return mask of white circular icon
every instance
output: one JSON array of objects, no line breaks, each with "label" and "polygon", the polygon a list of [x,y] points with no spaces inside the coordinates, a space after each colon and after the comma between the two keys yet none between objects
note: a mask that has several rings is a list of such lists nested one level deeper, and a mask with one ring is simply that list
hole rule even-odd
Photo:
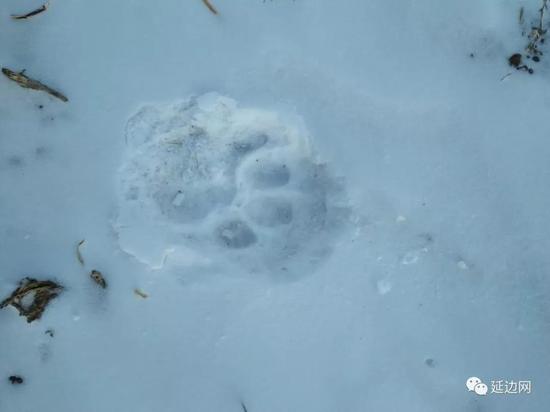
[{"label": "white circular icon", "polygon": [[471,377],[466,381],[466,385],[469,391],[474,391],[476,386],[477,385],[483,382],[480,379],[476,377]]},{"label": "white circular icon", "polygon": [[488,388],[486,384],[482,383],[478,383],[475,387],[474,390],[477,395],[481,395],[483,396],[487,394],[488,390]]}]

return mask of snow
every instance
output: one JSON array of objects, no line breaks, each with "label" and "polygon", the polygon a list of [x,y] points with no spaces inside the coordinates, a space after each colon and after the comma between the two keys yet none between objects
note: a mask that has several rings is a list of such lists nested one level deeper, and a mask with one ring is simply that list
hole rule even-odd
[{"label": "snow", "polygon": [[[550,70],[544,56],[532,75],[511,69],[505,60],[527,44],[517,20],[521,5],[528,25],[536,20],[540,1],[465,0],[461,2],[280,0],[211,0],[220,13],[213,16],[200,0],[152,2],[51,1],[47,12],[26,21],[11,21],[8,15],[39,7],[37,0],[11,0],[0,3],[0,65],[25,73],[66,94],[67,104],[0,78],[0,299],[9,295],[23,276],[57,280],[66,288],[38,321],[28,324],[12,308],[0,309],[0,411],[243,411],[253,412],[312,411],[547,411],[550,406],[550,365],[549,198],[548,91]],[[479,396],[467,390],[465,382],[476,376],[490,387],[490,380],[532,380],[532,394]],[[231,161],[243,130],[263,132],[273,146],[253,139],[257,154],[273,167],[255,168],[250,155]],[[173,145],[171,157],[162,142],[170,133],[186,143],[192,116],[205,130],[206,148]],[[326,202],[333,224],[309,227],[309,206]],[[153,195],[155,186],[183,192],[161,206]],[[196,154],[209,174],[200,177],[182,165]],[[324,174],[319,184],[292,186],[320,166]],[[140,207],[133,206],[125,191],[133,184],[143,189]],[[109,286],[103,291],[88,277],[92,268],[102,272]],[[7,377],[16,374],[26,379],[22,385],[11,385]],[[286,185],[280,163],[292,165]],[[83,266],[76,257],[76,245],[82,239]],[[218,189],[234,186],[230,202]],[[288,244],[295,245],[292,259],[283,252]],[[223,247],[237,238],[236,248]],[[225,101],[226,112],[215,107]]]}]

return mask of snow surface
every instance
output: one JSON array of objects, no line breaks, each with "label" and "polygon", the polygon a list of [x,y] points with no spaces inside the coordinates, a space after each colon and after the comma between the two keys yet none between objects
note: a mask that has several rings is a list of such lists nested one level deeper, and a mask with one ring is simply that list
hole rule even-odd
[{"label": "snow surface", "polygon": [[[518,23],[519,6],[524,6],[526,22],[535,21],[540,1],[314,0],[212,0],[220,14],[212,15],[201,1],[51,1],[48,11],[28,21],[11,21],[8,16],[40,6],[37,0],[8,0],[0,3],[0,65],[21,70],[68,95],[68,104],[0,78],[0,297],[8,296],[23,276],[55,279],[66,287],[38,321],[28,324],[11,308],[0,310],[0,412],[205,411],[291,412],[436,411],[546,411],[550,409],[550,264],[549,67],[544,57],[533,75],[509,69],[506,58],[526,45]],[[233,168],[243,180],[243,205],[214,196],[215,206],[187,186],[174,188],[206,200],[184,218],[171,214],[188,200],[174,197],[164,210],[165,231],[148,219],[155,211],[148,207],[129,221],[140,236],[132,237],[121,221],[131,209],[120,195],[125,179],[147,186],[163,173],[161,134],[151,133],[150,147],[137,144],[127,126],[145,106],[164,112],[211,91],[231,99],[234,114],[247,109],[297,136],[304,150],[283,149],[285,161],[306,165],[302,173],[322,164],[329,184],[317,186],[316,199],[345,209],[334,228],[300,232],[306,223],[282,218],[260,233],[261,222],[271,222],[281,198],[270,192],[271,203],[255,205],[260,189],[253,182],[280,182],[285,176],[262,169]],[[476,396],[464,386],[471,375],[485,380],[532,380],[532,394]],[[235,212],[259,240],[249,247],[223,248],[223,232],[232,236],[244,226],[192,221],[197,216],[232,220]],[[208,160],[202,167],[219,166],[221,185],[233,169],[227,146],[196,152]],[[274,272],[287,262],[280,245],[289,239],[298,244],[288,277]],[[101,270],[109,284],[103,291],[87,277],[91,269]],[[137,166],[162,168],[147,177],[129,170],[130,158]],[[217,139],[238,139],[211,131],[205,138],[216,147]],[[75,246],[83,238],[84,267],[76,259]],[[11,385],[7,378],[14,373],[25,378],[23,385]],[[164,252],[163,265],[141,263]],[[246,125],[266,131],[266,125],[244,118]],[[212,119],[227,128],[232,126],[215,112]],[[219,181],[204,177],[204,187],[217,187]],[[146,237],[147,224],[162,232]],[[172,234],[185,226],[184,242]],[[133,293],[135,287],[148,294],[146,300]],[[177,168],[175,160],[167,156],[166,165]],[[170,176],[165,185],[183,184]],[[333,200],[333,185],[343,197]],[[273,156],[265,146],[257,154]]]}]

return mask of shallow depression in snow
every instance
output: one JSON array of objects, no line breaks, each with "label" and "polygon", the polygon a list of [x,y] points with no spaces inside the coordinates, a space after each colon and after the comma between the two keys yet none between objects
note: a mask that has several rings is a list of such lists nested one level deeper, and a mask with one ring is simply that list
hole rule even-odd
[{"label": "shallow depression in snow", "polygon": [[119,211],[115,225],[122,249],[153,268],[159,268],[166,264],[216,266],[231,262],[248,271],[298,273],[320,261],[330,250],[338,233],[344,228],[350,212],[342,184],[328,172],[327,166],[317,159],[309,137],[300,120],[283,121],[277,114],[263,110],[239,108],[234,100],[212,93],[176,103],[144,107],[128,121],[126,133],[127,148],[119,174]]}]

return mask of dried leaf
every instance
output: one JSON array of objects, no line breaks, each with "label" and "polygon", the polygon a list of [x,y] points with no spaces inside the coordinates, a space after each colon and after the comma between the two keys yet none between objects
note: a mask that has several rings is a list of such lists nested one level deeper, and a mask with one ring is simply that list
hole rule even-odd
[{"label": "dried leaf", "polygon": [[90,276],[94,281],[96,283],[104,289],[107,288],[107,284],[106,281],[101,273],[102,272],[100,272],[96,270],[92,270],[90,274]]},{"label": "dried leaf", "polygon": [[[25,316],[28,323],[40,318],[46,307],[51,300],[58,296],[63,287],[52,281],[39,281],[27,277],[22,280],[16,290],[6,299],[0,303],[0,309],[10,305],[17,309],[20,316]],[[32,300],[30,304],[26,305],[22,302],[26,296],[32,294]]]},{"label": "dried leaf", "polygon": [[67,102],[68,98],[61,93],[51,88],[36,80],[30,78],[24,74],[24,70],[18,73],[6,68],[2,68],[2,73],[11,80],[17,83],[21,87],[45,92],[63,101],[63,102]]}]

